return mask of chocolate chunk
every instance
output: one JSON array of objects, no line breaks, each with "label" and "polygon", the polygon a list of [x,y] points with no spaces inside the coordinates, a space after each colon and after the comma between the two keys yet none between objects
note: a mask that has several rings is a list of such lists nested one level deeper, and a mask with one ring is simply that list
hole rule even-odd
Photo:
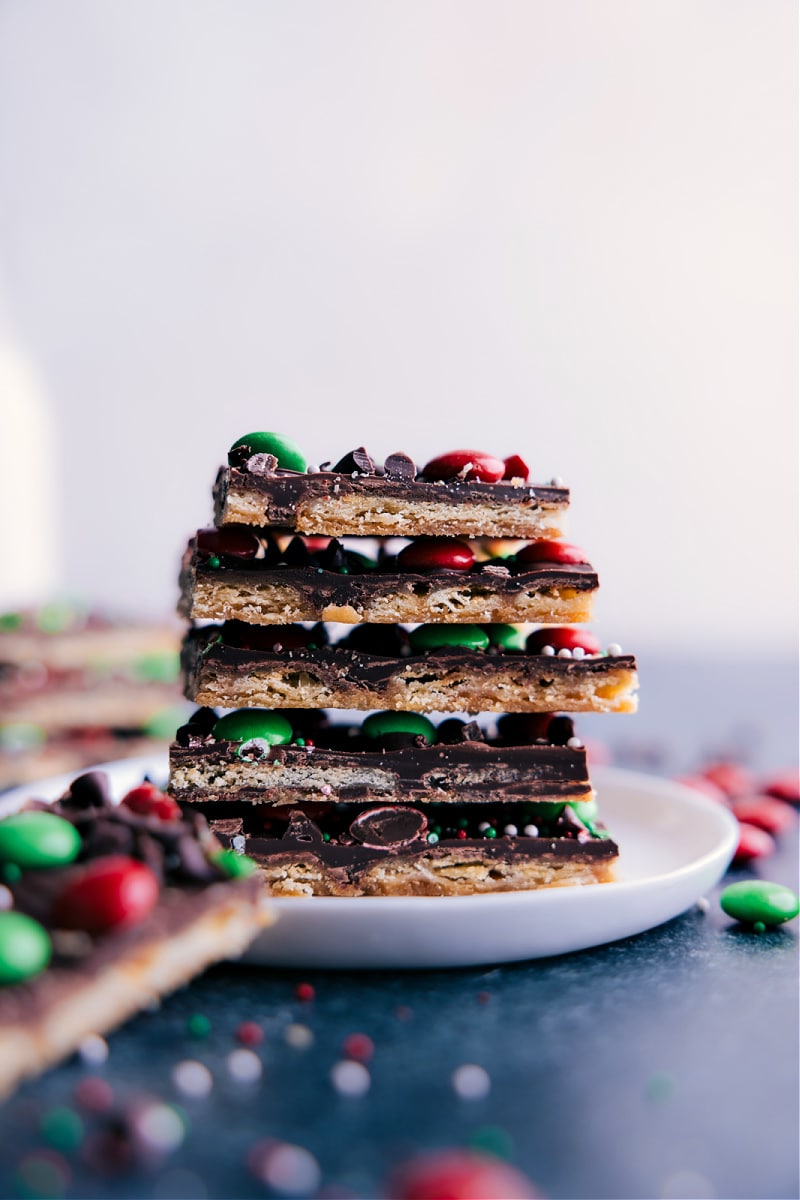
[{"label": "chocolate chunk", "polygon": [[323,842],[322,834],[317,825],[301,810],[297,809],[290,813],[287,829],[284,837],[288,839],[310,844]]},{"label": "chocolate chunk", "polygon": [[350,648],[365,653],[392,658],[402,656],[408,649],[408,632],[399,625],[380,625],[367,623],[354,627],[343,641]]},{"label": "chocolate chunk", "polygon": [[301,567],[305,566],[309,563],[310,557],[308,550],[304,541],[301,537],[293,537],[283,554],[283,560],[288,566],[297,567]]},{"label": "chocolate chunk", "polygon": [[550,742],[555,745],[566,745],[569,740],[574,737],[574,723],[570,717],[565,715],[557,715],[552,718],[547,730],[547,735]]},{"label": "chocolate chunk", "polygon": [[265,476],[275,474],[278,466],[278,460],[274,455],[267,453],[258,453],[247,458],[245,464],[246,468],[251,474]]},{"label": "chocolate chunk", "polygon": [[63,799],[61,803],[69,807],[79,809],[109,807],[111,802],[108,776],[102,772],[89,772],[72,781],[67,795]]},{"label": "chocolate chunk", "polygon": [[174,874],[180,879],[189,882],[208,882],[218,876],[218,870],[208,862],[201,847],[189,832],[178,839],[175,849],[177,861],[174,867]]},{"label": "chocolate chunk", "polygon": [[417,471],[414,461],[407,455],[401,452],[395,452],[387,457],[384,464],[385,475],[389,480],[400,481],[412,480],[416,477]]},{"label": "chocolate chunk", "polygon": [[326,547],[316,555],[317,560],[320,566],[329,571],[340,571],[347,565],[347,561],[344,550],[340,541],[336,538],[332,538]]},{"label": "chocolate chunk", "polygon": [[422,837],[427,829],[427,817],[417,809],[405,806],[385,806],[379,808],[369,809],[359,814],[350,825],[350,834],[367,848],[396,847],[406,846]]},{"label": "chocolate chunk", "polygon": [[375,473],[375,463],[363,446],[350,452],[337,462],[333,468],[334,473],[351,474],[355,473],[360,474],[370,475]]}]

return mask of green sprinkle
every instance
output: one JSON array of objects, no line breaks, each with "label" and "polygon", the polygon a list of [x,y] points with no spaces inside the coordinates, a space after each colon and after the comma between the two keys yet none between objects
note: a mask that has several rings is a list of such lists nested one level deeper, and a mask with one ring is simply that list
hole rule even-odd
[{"label": "green sprinkle", "polygon": [[493,839],[497,837],[497,832],[495,828],[491,827],[483,832],[485,838]]},{"label": "green sprinkle", "polygon": [[207,561],[207,565],[212,568],[215,569],[219,568],[221,564],[221,561],[219,557],[215,555],[209,557]]},{"label": "green sprinkle", "polygon": [[326,832],[326,833],[323,834],[323,841],[326,842],[330,842],[331,838],[330,834]]},{"label": "green sprinkle", "polygon": [[212,1028],[210,1020],[203,1014],[196,1013],[191,1015],[188,1019],[186,1025],[188,1034],[192,1037],[198,1039],[204,1039],[208,1037]]},{"label": "green sprinkle", "polygon": [[59,1106],[46,1111],[40,1120],[40,1130],[43,1140],[50,1146],[64,1153],[74,1152],[80,1145],[84,1136],[84,1123],[78,1113],[66,1106]]},{"label": "green sprinkle", "polygon": [[299,737],[295,739],[295,744],[299,747],[305,747],[306,743],[304,738]]},{"label": "green sprinkle", "polygon": [[515,1151],[515,1145],[512,1136],[505,1130],[497,1126],[488,1125],[477,1129],[469,1139],[469,1144],[471,1148],[479,1150],[505,1160],[511,1159]]},{"label": "green sprinkle", "polygon": [[758,921],[753,924],[753,930],[758,934],[763,934],[766,930],[766,926],[763,921]]},{"label": "green sprinkle", "polygon": [[232,850],[221,850],[211,856],[210,861],[221,870],[230,878],[247,878],[259,869],[257,863],[247,855],[240,854]]}]

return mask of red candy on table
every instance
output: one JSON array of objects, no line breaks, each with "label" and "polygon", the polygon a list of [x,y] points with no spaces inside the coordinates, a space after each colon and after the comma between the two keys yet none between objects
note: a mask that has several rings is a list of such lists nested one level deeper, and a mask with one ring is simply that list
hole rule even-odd
[{"label": "red candy on table", "polygon": [[387,1193],[395,1200],[501,1200],[539,1200],[541,1194],[529,1179],[514,1167],[496,1157],[466,1150],[449,1150],[413,1159],[397,1168],[389,1182]]},{"label": "red candy on table", "polygon": [[493,483],[502,479],[506,469],[503,461],[481,451],[473,450],[456,450],[434,458],[420,471],[423,478],[430,480],[446,480],[458,478],[483,482]]},{"label": "red candy on table", "polygon": [[749,769],[735,762],[717,762],[703,769],[702,774],[725,792],[728,797],[732,798],[743,795],[751,794],[757,790],[753,774]]},{"label": "red candy on table", "polygon": [[230,526],[220,529],[207,529],[199,531],[197,535],[197,548],[200,553],[211,556],[220,555],[245,559],[250,559],[255,557],[259,549],[260,544],[257,537],[252,531],[234,526]]},{"label": "red candy on table", "polygon": [[374,1043],[368,1035],[360,1033],[355,1033],[350,1035],[345,1039],[342,1050],[345,1058],[364,1063],[368,1062],[374,1057]]},{"label": "red candy on table", "polygon": [[728,801],[726,793],[710,780],[703,775],[697,774],[674,777],[676,782],[698,791],[708,798],[720,804],[727,805]]},{"label": "red candy on table", "polygon": [[518,455],[513,455],[508,457],[504,461],[504,465],[505,469],[503,477],[504,480],[511,480],[517,478],[527,480],[530,475],[530,469],[524,460]]},{"label": "red candy on table", "polygon": [[740,865],[758,859],[770,856],[776,849],[775,841],[770,834],[752,824],[741,822],[739,842],[733,858],[734,864]]},{"label": "red candy on table", "polygon": [[417,539],[402,549],[397,558],[398,565],[405,570],[411,571],[440,570],[467,571],[474,565],[475,559],[471,547],[465,542],[458,539],[430,537]]},{"label": "red candy on table", "polygon": [[181,816],[180,807],[174,799],[166,795],[155,785],[149,782],[145,782],[129,790],[120,803],[138,815],[156,818],[163,821],[179,820]]},{"label": "red candy on table", "polygon": [[584,650],[586,654],[595,654],[600,652],[601,644],[597,637],[589,631],[564,627],[548,627],[533,632],[527,639],[526,646],[528,653],[541,653],[543,647],[550,645],[557,654],[560,649],[573,650],[577,648]]},{"label": "red candy on table", "polygon": [[124,925],[133,925],[146,918],[156,905],[159,894],[159,885],[155,875],[144,863],[124,855],[114,855],[93,861],[74,875],[56,899],[53,910],[53,920],[57,928],[83,931],[96,935]]},{"label": "red candy on table", "polygon": [[800,804],[800,774],[794,768],[768,780],[763,789],[764,793],[781,801],[796,805]]},{"label": "red candy on table", "polygon": [[773,836],[779,836],[787,831],[795,823],[796,817],[784,802],[769,796],[754,795],[742,797],[732,802],[732,810],[739,821],[763,830]]},{"label": "red candy on table", "polygon": [[517,563],[555,563],[572,565],[579,564],[588,564],[588,558],[583,550],[572,544],[556,540],[540,540],[529,544],[518,551],[515,557]]}]

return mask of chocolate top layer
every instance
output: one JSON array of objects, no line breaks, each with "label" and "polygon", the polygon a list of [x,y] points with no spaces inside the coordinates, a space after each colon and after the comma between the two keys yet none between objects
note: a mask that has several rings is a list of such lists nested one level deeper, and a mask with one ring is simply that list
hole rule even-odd
[{"label": "chocolate top layer", "polygon": [[220,468],[213,489],[219,517],[227,490],[256,491],[263,496],[271,524],[293,526],[297,504],[306,499],[372,495],[402,502],[430,502],[456,505],[485,502],[518,505],[529,508],[566,508],[569,503],[569,489],[550,485],[504,481],[493,483],[455,479],[432,481],[419,477],[400,479],[386,475],[348,474],[326,471],[307,474],[279,469],[266,473],[255,472],[245,465]]}]

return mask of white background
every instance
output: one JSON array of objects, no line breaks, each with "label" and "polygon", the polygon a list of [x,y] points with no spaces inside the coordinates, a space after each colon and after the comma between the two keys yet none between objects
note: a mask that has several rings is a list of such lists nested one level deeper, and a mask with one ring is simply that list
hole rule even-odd
[{"label": "white background", "polygon": [[[230,441],[257,427],[291,432],[316,462],[364,443],[377,457],[401,448],[419,460],[460,445],[529,458],[538,477],[563,476],[573,487],[572,537],[589,550],[604,583],[599,632],[631,650],[785,653],[792,646],[796,607],[797,126],[796,5],[790,0],[189,0],[3,0],[0,7],[0,329],[38,370],[56,424],[60,579],[66,586],[121,606],[155,613],[173,605],[178,557],[187,534],[210,517],[209,485]],[[6,576],[47,543],[26,533],[27,549],[2,556]],[[4,475],[3,514],[25,516]],[[14,446],[12,406],[3,405],[3,439]],[[46,454],[25,468],[32,488]]]}]

